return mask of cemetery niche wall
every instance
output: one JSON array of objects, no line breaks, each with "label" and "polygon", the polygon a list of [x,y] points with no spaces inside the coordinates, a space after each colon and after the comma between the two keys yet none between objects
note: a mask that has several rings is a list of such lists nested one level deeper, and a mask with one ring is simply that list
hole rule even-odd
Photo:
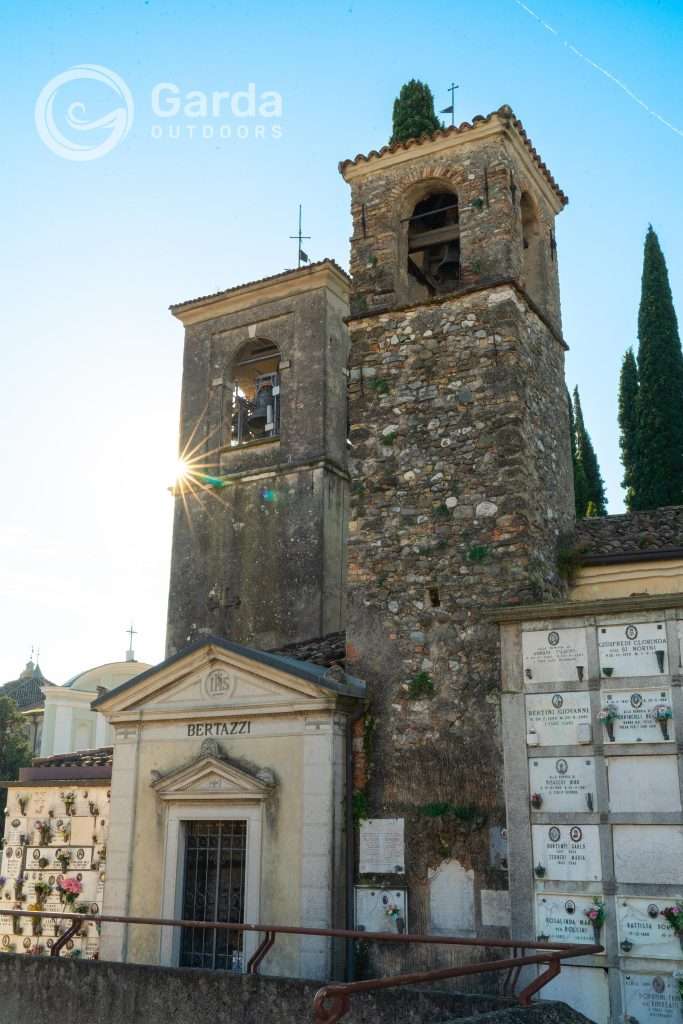
[{"label": "cemetery niche wall", "polygon": [[680,739],[683,735],[682,652],[683,602],[678,598],[633,598],[611,603],[610,616],[583,612],[581,604],[507,609],[500,614],[503,658],[502,698],[513,937],[534,934],[540,940],[601,943],[605,952],[573,962],[545,991],[544,997],[564,1000],[600,1024],[612,1021],[646,1024],[680,1021],[683,1010],[683,769]]},{"label": "cemetery niche wall", "polygon": [[[60,917],[39,919],[15,917],[2,913],[2,909],[99,914],[103,908],[110,812],[112,748],[103,748],[69,755],[37,759],[31,768],[21,769],[20,781],[5,785],[8,791],[4,843],[0,859],[0,952],[49,957],[54,943],[69,925]],[[59,955],[64,957],[99,959],[100,937],[96,923],[85,922],[81,931],[64,946]]]}]

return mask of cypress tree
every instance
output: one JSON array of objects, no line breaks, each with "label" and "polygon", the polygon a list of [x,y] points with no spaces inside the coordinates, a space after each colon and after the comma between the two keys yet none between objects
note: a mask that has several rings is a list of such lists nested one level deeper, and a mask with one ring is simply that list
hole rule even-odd
[{"label": "cypress tree", "polygon": [[418,80],[413,79],[402,86],[398,97],[394,102],[392,124],[393,129],[390,144],[401,142],[416,138],[426,133],[430,134],[444,127],[435,113],[433,95],[428,85]]},{"label": "cypress tree", "polygon": [[589,499],[588,494],[588,484],[583,466],[578,457],[577,446],[576,427],[572,402],[568,389],[566,395],[569,413],[570,435],[570,441],[574,484],[575,506],[575,513],[577,518],[585,517]]},{"label": "cypress tree", "polygon": [[578,388],[574,389],[574,411],[577,459],[585,475],[587,487],[586,495],[587,499],[583,509],[582,516],[606,516],[606,500],[603,483],[596,454],[589,434],[586,429],[581,407]]},{"label": "cypress tree", "polygon": [[623,359],[619,383],[618,420],[620,431],[620,442],[621,459],[624,470],[622,485],[625,490],[625,501],[627,509],[633,509],[636,465],[638,415],[638,399],[639,385],[637,364],[633,351],[630,347],[625,354]]},{"label": "cypress tree", "polygon": [[641,297],[638,324],[639,349],[638,358],[637,448],[633,487],[632,509],[648,509],[683,503],[683,357],[665,260],[656,234],[650,225],[645,239]]}]

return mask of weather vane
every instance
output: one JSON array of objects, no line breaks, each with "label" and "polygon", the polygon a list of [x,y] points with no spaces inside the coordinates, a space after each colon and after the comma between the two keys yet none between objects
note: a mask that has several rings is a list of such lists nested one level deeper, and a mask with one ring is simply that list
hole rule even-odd
[{"label": "weather vane", "polygon": [[451,113],[451,126],[454,126],[454,115],[455,105],[454,98],[455,90],[460,87],[454,83],[452,83],[448,90],[451,96],[451,104],[445,108],[440,111],[440,113],[445,114]]},{"label": "weather vane", "polygon": [[302,207],[299,203],[298,232],[296,236],[288,236],[293,240],[297,239],[298,245],[298,257],[297,268],[300,268],[302,263],[310,263],[310,258],[302,248],[301,244],[303,240],[307,240],[311,238],[311,236],[306,236],[302,234]]}]

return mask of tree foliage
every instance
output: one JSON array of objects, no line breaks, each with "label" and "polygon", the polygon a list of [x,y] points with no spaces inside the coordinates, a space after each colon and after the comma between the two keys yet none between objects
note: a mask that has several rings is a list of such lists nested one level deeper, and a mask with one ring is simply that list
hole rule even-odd
[{"label": "tree foliage", "polygon": [[[584,421],[578,389],[574,389],[574,427],[576,451],[576,458],[579,468],[579,485],[576,505],[577,517],[596,516],[604,516],[607,512],[607,506],[604,485],[595,451]],[[583,489],[583,483],[585,477],[585,493]]]},{"label": "tree foliage", "polygon": [[428,85],[418,80],[413,79],[402,86],[398,97],[394,102],[393,111],[391,144],[417,138],[425,133],[430,134],[444,127],[435,112],[433,95]]},{"label": "tree foliage", "polygon": [[650,225],[645,240],[641,295],[638,323],[638,368],[637,441],[632,486],[631,508],[648,509],[683,503],[683,356],[666,263],[656,234]]},{"label": "tree foliage", "polygon": [[588,484],[583,466],[578,457],[575,417],[571,398],[568,391],[566,395],[569,413],[570,431],[570,441],[574,484],[575,506],[575,513],[577,518],[585,518],[588,501]]},{"label": "tree foliage", "polygon": [[625,501],[627,509],[632,510],[635,490],[635,485],[638,421],[638,396],[639,388],[637,363],[632,349],[630,347],[625,354],[623,359],[619,383],[618,413],[621,459],[624,470],[622,485],[625,490]]},{"label": "tree foliage", "polygon": [[[26,733],[26,726],[24,718],[18,710],[14,701],[7,697],[0,695],[0,780],[12,780],[18,777],[19,768],[31,764],[31,750]],[[0,790],[0,835],[4,830],[4,812],[6,801],[6,790]]]}]

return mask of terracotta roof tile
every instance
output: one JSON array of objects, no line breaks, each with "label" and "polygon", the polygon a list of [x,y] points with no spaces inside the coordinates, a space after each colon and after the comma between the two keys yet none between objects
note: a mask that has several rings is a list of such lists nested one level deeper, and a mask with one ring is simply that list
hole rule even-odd
[{"label": "terracotta roof tile", "polygon": [[98,748],[54,755],[34,759],[32,763],[34,768],[82,767],[89,766],[112,765],[113,761],[113,747]]},{"label": "terracotta roof tile", "polygon": [[372,150],[367,154],[359,154],[353,158],[339,162],[339,170],[341,174],[348,168],[397,151],[411,149],[440,138],[463,134],[480,124],[497,117],[507,121],[516,129],[536,164],[543,173],[561,201],[563,206],[568,203],[568,198],[560,187],[533,145],[522,123],[507,104],[486,115],[475,115],[470,123],[466,121],[457,126],[451,126],[430,134],[425,134],[417,138],[385,146],[378,150]]},{"label": "terracotta roof tile", "polygon": [[296,642],[269,652],[298,660],[310,662],[314,664],[329,667],[336,665],[344,667],[346,656],[346,635],[343,631],[329,634],[323,637],[301,642]]},{"label": "terracotta roof tile", "polygon": [[589,561],[593,558],[644,555],[680,557],[680,551],[683,547],[683,505],[602,517],[580,519],[576,525],[576,541],[584,560]]}]

